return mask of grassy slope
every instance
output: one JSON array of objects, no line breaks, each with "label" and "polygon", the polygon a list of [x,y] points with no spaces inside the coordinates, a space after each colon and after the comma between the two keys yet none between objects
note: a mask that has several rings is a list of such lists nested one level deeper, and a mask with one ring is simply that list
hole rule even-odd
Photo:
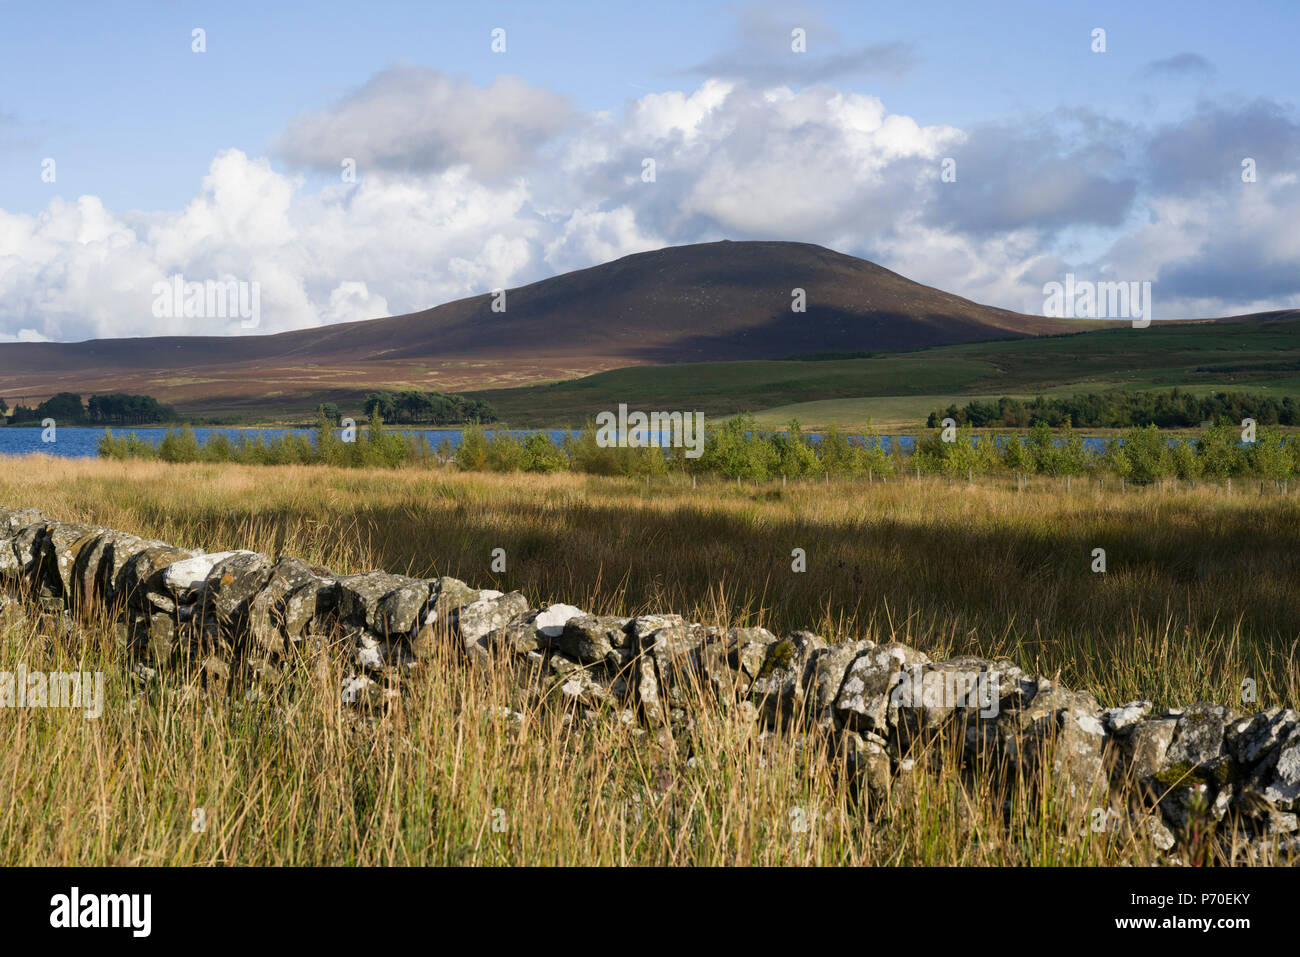
[{"label": "grassy slope", "polygon": [[[883,427],[914,427],[931,409],[961,397],[1146,389],[1240,390],[1273,395],[1300,395],[1300,320],[1269,323],[1250,322],[1117,328],[1066,336],[967,344],[846,360],[707,363],[622,369],[555,384],[473,393],[492,400],[505,419],[518,426],[578,424],[598,412],[626,401],[631,408],[700,409],[710,415],[775,409],[766,419],[781,423],[794,414],[808,426],[857,422],[870,415]],[[1258,365],[1255,371],[1196,371],[1201,366]]]}]

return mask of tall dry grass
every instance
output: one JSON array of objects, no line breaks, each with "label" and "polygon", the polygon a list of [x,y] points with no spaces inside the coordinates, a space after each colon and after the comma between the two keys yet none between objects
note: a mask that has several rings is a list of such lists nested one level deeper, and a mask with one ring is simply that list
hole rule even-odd
[{"label": "tall dry grass", "polygon": [[[676,611],[701,621],[813,628],[828,636],[904,640],[937,657],[955,652],[1002,654],[1114,703],[1142,696],[1166,705],[1205,698],[1236,703],[1247,676],[1259,686],[1255,708],[1300,701],[1296,663],[1299,511],[1293,498],[1208,488],[1127,492],[1039,479],[1020,493],[1012,482],[891,481],[887,484],[672,485],[566,475],[529,477],[295,467],[176,465],[27,458],[3,463],[0,504],[38,506],[55,519],[94,522],[194,547],[247,548],[299,556],[346,572],[376,567],[418,575],[453,574],[479,586],[522,589],[534,603],[564,600],[598,612]],[[103,671],[108,705],[95,721],[57,710],[0,711],[7,746],[0,758],[0,863],[846,863],[1111,863],[1151,859],[1146,840],[1122,827],[1093,831],[1087,809],[1046,795],[1004,807],[993,778],[963,775],[944,751],[920,757],[942,772],[905,775],[885,802],[854,793],[840,756],[761,733],[734,711],[706,709],[696,731],[668,746],[611,714],[593,726],[520,693],[512,674],[471,672],[454,655],[440,658],[387,709],[361,717],[338,702],[339,661],[327,655],[302,660],[260,698],[212,698],[181,677],[137,687],[123,666],[111,627],[93,624],[80,640],[62,639],[54,622],[32,608],[0,618],[0,668]],[[490,573],[491,549],[507,549],[507,573]],[[1107,549],[1107,573],[1089,571],[1095,546]],[[806,549],[808,571],[791,572],[793,548]]]},{"label": "tall dry grass", "polygon": [[1151,859],[1144,840],[1126,829],[1093,832],[1089,807],[1049,798],[1018,802],[1006,813],[995,781],[962,775],[946,752],[918,756],[939,772],[912,771],[878,802],[855,790],[839,756],[822,740],[796,750],[785,735],[763,734],[737,710],[701,709],[698,726],[668,745],[612,714],[590,723],[546,702],[523,703],[511,675],[468,670],[460,659],[434,658],[425,680],[408,682],[401,701],[367,715],[339,704],[337,659],[300,660],[280,686],[251,699],[215,697],[180,679],[140,687],[120,667],[110,629],[92,627],[74,649],[48,639],[51,624],[32,608],[23,620],[7,619],[0,631],[4,659],[46,671],[104,671],[107,707],[97,720],[66,710],[12,710],[1,713],[7,747],[0,757],[0,864],[334,865],[339,864],[1097,864]]},{"label": "tall dry grass", "polygon": [[[481,587],[522,590],[533,602],[566,601],[599,613],[679,612],[698,620],[764,625],[778,632],[808,627],[830,638],[857,637],[905,641],[936,655],[955,653],[1003,654],[1110,699],[1147,695],[1167,705],[1202,698],[1236,701],[1243,678],[1255,680],[1262,704],[1300,702],[1296,652],[1300,617],[1300,498],[1245,484],[1130,488],[1039,477],[1018,492],[1016,479],[859,481],[750,484],[627,480],[565,474],[538,476],[292,467],[201,465],[25,458],[0,475],[0,503],[41,506],[55,519],[101,523],[191,547],[252,549],[301,557],[346,572],[377,568],[419,576],[450,574]],[[807,572],[792,572],[792,550],[806,551]],[[506,550],[506,573],[490,569],[495,548]],[[1095,548],[1106,550],[1107,572],[1092,572]]]}]

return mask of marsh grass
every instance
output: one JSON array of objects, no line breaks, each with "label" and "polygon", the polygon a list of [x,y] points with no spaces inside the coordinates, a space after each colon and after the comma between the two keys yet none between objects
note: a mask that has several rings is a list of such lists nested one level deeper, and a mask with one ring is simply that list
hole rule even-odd
[{"label": "marsh grass", "polygon": [[[905,641],[936,657],[963,652],[1004,655],[1112,704],[1144,696],[1168,705],[1202,699],[1238,702],[1243,678],[1257,682],[1259,699],[1241,710],[1297,703],[1298,508],[1291,496],[1203,486],[1134,491],[1038,477],[1019,492],[1015,480],[764,483],[642,481],[572,475],[493,475],[294,466],[177,465],[34,458],[8,460],[0,477],[0,503],[37,506],[59,520],[94,522],[194,547],[254,549],[306,558],[345,573],[375,567],[422,576],[452,574],[480,586],[523,590],[533,604],[563,600],[595,612],[673,611],[709,623],[813,628],[828,637]],[[829,743],[762,734],[736,709],[702,708],[695,729],[672,740],[604,714],[594,725],[525,692],[510,670],[473,671],[448,647],[392,701],[360,714],[339,702],[340,657],[322,649],[293,661],[278,686],[216,695],[182,673],[134,684],[106,622],[67,637],[36,607],[0,615],[0,668],[103,671],[108,705],[98,720],[65,710],[0,710],[0,863],[390,864],[625,863],[684,864],[1100,864],[1151,860],[1148,842],[1124,828],[1091,829],[1092,808],[1053,794],[1049,781],[1017,790],[1010,804],[996,774],[964,774],[941,742],[924,747],[884,801],[856,791]],[[1094,546],[1108,550],[1105,575],[1089,571]],[[490,553],[506,548],[507,573],[490,573]],[[790,571],[795,546],[807,551],[808,571]]]}]

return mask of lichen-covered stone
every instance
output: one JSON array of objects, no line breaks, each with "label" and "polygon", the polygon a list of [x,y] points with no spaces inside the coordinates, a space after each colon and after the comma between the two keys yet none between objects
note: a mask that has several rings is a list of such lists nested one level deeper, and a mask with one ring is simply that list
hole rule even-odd
[{"label": "lichen-covered stone", "polygon": [[6,538],[11,538],[24,528],[37,524],[48,525],[49,521],[39,509],[23,507],[21,508],[0,508],[0,541]]},{"label": "lichen-covered stone", "polygon": [[679,622],[660,627],[641,638],[642,650],[651,654],[655,660],[662,678],[670,684],[695,672],[693,654],[702,643],[722,637],[722,630],[694,623],[683,623]]},{"label": "lichen-covered stone", "polygon": [[75,590],[83,606],[83,612],[89,612],[88,606],[93,605],[102,609],[113,605],[112,584],[117,571],[133,552],[145,547],[143,540],[112,529],[104,529],[78,554],[74,567]]},{"label": "lichen-covered stone", "polygon": [[1178,717],[1174,736],[1166,756],[1167,764],[1201,765],[1219,756],[1222,751],[1226,726],[1237,718],[1237,713],[1224,706],[1199,702],[1186,707]]},{"label": "lichen-covered stone", "polygon": [[427,582],[416,579],[408,579],[397,587],[384,594],[379,600],[375,610],[375,629],[378,633],[391,638],[412,634],[416,627],[422,624],[430,594]]},{"label": "lichen-covered stone", "polygon": [[650,656],[642,655],[633,664],[635,697],[644,718],[649,723],[657,725],[663,721],[664,716],[659,697],[659,683],[654,661]]},{"label": "lichen-covered stone", "polygon": [[52,570],[51,583],[57,584],[59,595],[72,596],[77,592],[75,571],[77,560],[83,549],[93,544],[95,540],[107,530],[101,527],[72,523],[50,523],[40,541],[41,559]]},{"label": "lichen-covered stone", "polygon": [[215,553],[202,553],[190,558],[175,562],[165,567],[159,572],[160,584],[175,596],[193,595],[202,589],[206,580],[216,565],[228,558],[243,554],[256,554],[248,551],[228,551]]},{"label": "lichen-covered stone", "polygon": [[1278,747],[1271,777],[1263,790],[1263,796],[1274,808],[1286,811],[1300,811],[1300,728],[1295,728]]},{"label": "lichen-covered stone", "polygon": [[890,758],[887,745],[871,736],[847,731],[840,738],[849,772],[853,774],[868,796],[868,812],[872,813],[888,801],[893,781]]},{"label": "lichen-covered stone", "polygon": [[612,659],[617,660],[616,650],[631,649],[631,636],[624,630],[629,620],[620,617],[583,615],[569,619],[556,640],[556,646],[561,653],[583,663],[605,662]]},{"label": "lichen-covered stone", "polygon": [[252,552],[237,552],[223,558],[213,566],[204,580],[200,602],[202,614],[212,618],[219,626],[233,631],[241,627],[246,620],[251,601],[266,586],[271,574],[272,560],[264,554]]},{"label": "lichen-covered stone", "polygon": [[[674,621],[637,639],[641,655],[649,655],[654,661],[661,703],[669,710],[670,717],[675,714],[686,715],[690,710],[707,702],[716,701],[716,693],[708,678],[705,662],[707,648],[725,639],[725,630],[712,626]],[[635,624],[629,623],[628,634],[634,635]]]},{"label": "lichen-covered stone", "polygon": [[780,641],[769,644],[765,658],[750,688],[750,698],[766,722],[775,725],[788,722],[805,707],[805,700],[813,680],[811,662],[813,655],[827,647],[825,640],[810,632],[798,631]]},{"label": "lichen-covered stone", "polygon": [[[424,581],[378,571],[371,571],[341,577],[337,581],[337,611],[340,621],[346,625],[367,629],[374,634],[384,636],[390,634],[395,614],[398,623],[405,623],[409,631],[413,622],[405,619],[413,606],[422,606],[428,598],[428,584]],[[384,599],[393,595],[399,596],[387,605],[383,604]]]},{"label": "lichen-covered stone", "polygon": [[145,657],[152,665],[163,665],[169,663],[178,650],[178,645],[175,620],[173,616],[165,613],[156,613],[149,616],[147,632],[145,639]]},{"label": "lichen-covered stone", "polygon": [[607,701],[610,696],[610,688],[597,679],[589,669],[579,667],[557,678],[552,685],[551,692],[566,704],[596,707]]},{"label": "lichen-covered stone", "polygon": [[538,611],[531,622],[537,633],[537,639],[539,643],[544,641],[548,646],[563,633],[565,625],[572,619],[586,615],[584,611],[571,605],[563,604],[553,604]]},{"label": "lichen-covered stone", "polygon": [[471,587],[464,582],[454,578],[444,577],[429,581],[431,600],[431,607],[424,624],[433,625],[442,624],[449,625],[456,610],[484,597],[479,590]]},{"label": "lichen-covered stone", "polygon": [[829,646],[816,652],[813,658],[813,682],[810,703],[814,720],[831,728],[838,726],[834,706],[850,664],[859,655],[874,648],[874,641],[852,641]]},{"label": "lichen-covered stone", "polygon": [[1152,705],[1150,701],[1141,700],[1129,702],[1123,705],[1105,710],[1101,717],[1108,734],[1121,735],[1128,732],[1150,712]]},{"label": "lichen-covered stone", "polygon": [[1040,678],[1036,692],[1027,696],[1027,702],[1014,714],[1014,721],[1022,730],[1044,720],[1050,722],[1058,719],[1062,712],[1068,712],[1076,716],[1085,715],[1096,717],[1102,710],[1094,697],[1086,691],[1073,691],[1055,682]]},{"label": "lichen-covered stone", "polygon": [[750,628],[732,628],[725,633],[724,640],[728,665],[751,682],[760,676],[771,646],[777,641],[776,636],[766,628],[752,627]]},{"label": "lichen-covered stone", "polygon": [[514,655],[528,655],[535,652],[544,652],[556,647],[567,623],[571,620],[587,616],[585,612],[571,605],[554,604],[542,609],[528,609],[508,622],[503,628],[493,632],[486,640],[493,649],[502,648]]},{"label": "lichen-covered stone", "polygon": [[148,548],[170,547],[161,542],[114,531],[101,537],[93,551],[101,552],[95,564],[96,593],[101,595],[107,607],[120,609],[126,605],[129,596],[126,590],[124,570],[135,557]]},{"label": "lichen-covered stone", "polygon": [[1131,727],[1124,741],[1123,748],[1132,777],[1137,781],[1147,778],[1166,768],[1166,757],[1175,732],[1177,720],[1172,718],[1148,718],[1138,722]]},{"label": "lichen-covered stone", "polygon": [[856,731],[885,732],[889,725],[890,695],[906,669],[931,661],[924,653],[898,643],[888,643],[860,653],[850,664],[834,704],[834,708],[845,728]]},{"label": "lichen-covered stone", "polygon": [[41,544],[48,528],[55,523],[39,522],[19,529],[11,538],[11,547],[17,570],[17,576],[28,580],[38,592],[53,593],[46,583],[40,580],[40,574],[42,549]]},{"label": "lichen-covered stone", "polygon": [[629,621],[625,629],[632,638],[637,641],[639,646],[645,647],[648,639],[655,633],[668,628],[680,627],[686,624],[681,615],[669,614],[640,615]]},{"label": "lichen-covered stone", "polygon": [[159,574],[162,570],[175,563],[196,557],[199,553],[192,550],[177,548],[164,544],[150,544],[134,553],[122,566],[115,579],[113,592],[119,600],[138,605],[145,605],[148,593],[161,594],[166,592]]},{"label": "lichen-covered stone", "polygon": [[519,591],[497,597],[482,598],[458,609],[455,618],[455,626],[463,643],[466,653],[473,661],[486,662],[492,659],[492,645],[488,637],[494,633],[504,631],[511,621],[528,610],[528,604],[526,599]]},{"label": "lichen-covered stone", "polygon": [[314,567],[298,559],[283,556],[272,566],[265,586],[254,596],[249,605],[248,618],[249,636],[254,646],[273,655],[283,654],[288,647],[286,642],[301,638],[305,625],[303,599],[295,605],[293,623],[287,622],[287,612],[290,596],[301,592],[304,600],[310,593],[311,613],[305,618],[310,619],[315,609],[315,602],[321,588],[332,583],[332,579],[321,577],[331,574],[328,569]]},{"label": "lichen-covered stone", "polygon": [[732,703],[748,695],[760,673],[769,649],[776,641],[775,635],[763,628],[731,628],[724,634],[702,642],[696,647],[691,656],[702,684],[720,701]]},{"label": "lichen-covered stone", "polygon": [[1156,814],[1144,816],[1143,823],[1152,844],[1158,850],[1164,852],[1172,850],[1176,844],[1176,839],[1173,833]]},{"label": "lichen-covered stone", "polygon": [[1020,694],[1022,671],[1008,662],[995,662],[972,656],[963,656],[949,660],[917,664],[905,670],[902,677],[891,689],[889,715],[904,737],[899,747],[907,748],[912,738],[928,732],[933,732],[955,721],[965,729],[966,723],[994,722],[1005,708],[1021,708],[1026,696]]},{"label": "lichen-covered stone", "polygon": [[1286,739],[1293,729],[1300,725],[1300,711],[1278,708],[1233,721],[1225,729],[1225,750],[1244,768],[1253,767],[1276,750],[1280,742]]},{"label": "lichen-covered stone", "polygon": [[1072,798],[1090,797],[1105,784],[1103,756],[1105,741],[1105,731],[1101,721],[1091,715],[1065,710],[1060,715],[1061,725],[1052,750],[1052,770]]}]

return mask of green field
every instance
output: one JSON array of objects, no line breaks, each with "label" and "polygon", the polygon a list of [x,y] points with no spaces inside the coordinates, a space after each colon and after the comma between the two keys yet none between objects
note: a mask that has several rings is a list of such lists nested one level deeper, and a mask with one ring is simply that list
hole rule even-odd
[{"label": "green field", "polygon": [[811,361],[756,361],[631,367],[558,383],[471,393],[492,402],[504,420],[519,427],[576,425],[622,401],[634,408],[697,409],[714,416],[750,411],[764,424],[782,424],[795,415],[807,427],[859,423],[869,416],[878,429],[916,428],[934,408],[970,398],[1180,388],[1196,392],[1241,391],[1270,396],[1300,395],[1300,319],[1282,321],[1185,324],[1134,329],[1129,326],[1071,335],[965,344],[863,358]]}]

